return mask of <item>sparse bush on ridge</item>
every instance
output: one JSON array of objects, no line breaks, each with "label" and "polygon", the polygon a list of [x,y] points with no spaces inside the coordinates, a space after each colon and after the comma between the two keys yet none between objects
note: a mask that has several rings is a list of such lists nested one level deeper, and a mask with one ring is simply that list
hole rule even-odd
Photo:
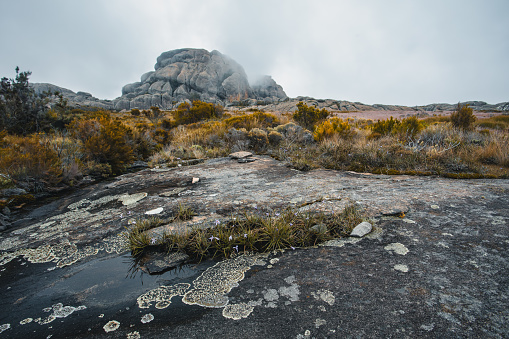
[{"label": "sparse bush on ridge", "polygon": [[307,129],[312,131],[317,123],[324,120],[329,116],[329,112],[325,108],[320,110],[312,106],[310,106],[300,101],[297,105],[297,111],[293,115],[293,119],[302,126]]},{"label": "sparse bush on ridge", "polygon": [[473,123],[475,122],[476,118],[473,113],[473,109],[466,105],[462,105],[458,103],[456,111],[451,114],[450,119],[453,126],[465,130],[469,130],[473,129]]}]

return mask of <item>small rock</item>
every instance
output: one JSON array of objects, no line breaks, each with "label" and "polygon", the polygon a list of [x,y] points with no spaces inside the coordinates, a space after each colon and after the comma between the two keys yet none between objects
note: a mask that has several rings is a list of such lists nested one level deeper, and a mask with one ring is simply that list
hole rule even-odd
[{"label": "small rock", "polygon": [[237,162],[240,163],[248,163],[253,162],[257,159],[249,158],[245,158],[241,159],[238,159]]},{"label": "small rock", "polygon": [[146,212],[144,213],[148,215],[153,215],[161,213],[164,210],[162,209],[164,208],[160,207]]},{"label": "small rock", "polygon": [[10,209],[9,209],[6,205],[2,211],[2,214],[6,215],[4,216],[9,216],[11,213]]},{"label": "small rock", "polygon": [[198,183],[200,179],[198,178],[194,178],[193,176],[192,183],[193,184]]},{"label": "small rock", "polygon": [[7,197],[22,195],[28,194],[26,193],[28,192],[24,189],[20,188],[11,188],[9,189],[4,189],[0,190],[0,196]]},{"label": "small rock", "polygon": [[371,232],[372,230],[372,225],[368,222],[364,221],[357,225],[352,231],[350,235],[350,236],[355,237],[362,237]]},{"label": "small rock", "polygon": [[228,156],[232,159],[244,159],[252,156],[253,154],[250,152],[244,151],[240,151],[238,152],[232,153]]},{"label": "small rock", "polygon": [[134,161],[128,168],[128,170],[137,170],[145,168],[149,168],[150,167],[147,162],[141,161]]},{"label": "small rock", "polygon": [[318,224],[311,227],[311,231],[312,230],[319,234],[325,234],[327,231],[328,230],[326,225],[322,223],[320,224]]}]

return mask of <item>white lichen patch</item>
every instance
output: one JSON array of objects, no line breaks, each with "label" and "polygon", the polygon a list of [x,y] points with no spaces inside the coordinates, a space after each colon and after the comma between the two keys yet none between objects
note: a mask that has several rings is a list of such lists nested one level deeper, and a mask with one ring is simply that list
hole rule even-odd
[{"label": "white lichen patch", "polygon": [[335,297],[332,291],[321,289],[316,292],[311,292],[311,295],[317,300],[321,300],[325,302],[331,306],[335,303]]},{"label": "white lichen patch", "polygon": [[65,318],[77,311],[87,309],[84,305],[76,307],[70,306],[65,306],[61,303],[58,303],[49,308],[42,309],[45,312],[53,311],[48,317],[44,318],[38,318],[33,321],[41,325],[50,323],[58,318]]},{"label": "white lichen patch", "polygon": [[346,244],[353,244],[357,243],[363,239],[364,238],[350,237],[346,237],[348,238],[344,238],[334,239],[330,240],[322,244],[319,245],[322,246],[339,247],[343,247]]},{"label": "white lichen patch", "polygon": [[0,325],[0,333],[1,333],[11,328],[11,325],[8,323]]},{"label": "white lichen patch", "polygon": [[438,205],[434,204],[430,206],[432,209],[439,209],[440,207]]},{"label": "white lichen patch", "polygon": [[163,210],[163,208],[162,207],[158,207],[160,208],[153,209],[145,212],[146,215],[153,215],[160,214]]},{"label": "white lichen patch", "polygon": [[409,269],[407,265],[400,264],[396,264],[394,267],[395,270],[400,271],[406,273],[410,270]]},{"label": "white lichen patch", "polygon": [[232,319],[235,320],[239,320],[243,318],[246,318],[253,312],[254,308],[253,306],[245,303],[238,303],[240,304],[228,305],[222,309],[223,310],[222,315],[226,318]]},{"label": "white lichen patch", "polygon": [[25,318],[27,319],[22,319],[24,320],[20,321],[20,325],[25,325],[32,322],[33,320],[33,318]]},{"label": "white lichen patch", "polygon": [[121,323],[115,320],[111,320],[113,321],[110,321],[106,324],[103,327],[104,331],[108,333],[114,331],[118,329]]},{"label": "white lichen patch", "polygon": [[326,320],[318,318],[315,321],[315,328],[320,328],[318,327],[323,326],[327,324]]},{"label": "white lichen patch", "polygon": [[275,289],[269,289],[262,292],[263,295],[265,300],[269,302],[277,301],[279,299],[279,295],[277,290]]},{"label": "white lichen patch", "polygon": [[244,279],[244,275],[252,266],[266,264],[262,259],[265,255],[247,255],[243,254],[231,259],[220,262],[204,271],[193,283],[194,288],[187,292],[183,298],[183,302],[190,305],[200,305],[206,307],[214,307],[219,308],[228,305],[228,299],[227,295],[233,288],[238,286],[238,282]]},{"label": "white lichen patch", "polygon": [[140,333],[138,331],[134,331],[127,334],[127,339],[140,339],[141,337]]},{"label": "white lichen patch", "polygon": [[417,223],[413,220],[407,218],[403,218],[402,221],[406,223],[413,224]]},{"label": "white lichen patch", "polygon": [[154,301],[156,309],[163,309],[167,307],[171,304],[171,299],[176,296],[184,296],[184,293],[189,289],[191,285],[187,283],[179,283],[179,284],[168,286],[161,286],[155,289],[149,291],[139,296],[137,299],[138,306],[141,308],[149,308]]},{"label": "white lichen patch", "polygon": [[388,245],[383,248],[388,251],[392,251],[397,254],[404,255],[406,255],[409,251],[403,244],[399,243],[392,243]]},{"label": "white lichen patch", "polygon": [[145,314],[141,319],[142,324],[143,323],[147,323],[151,322],[154,318],[154,317],[151,313],[147,313],[149,314]]},{"label": "white lichen patch", "polygon": [[123,195],[118,198],[118,201],[122,203],[122,205],[126,206],[134,204],[139,201],[143,199],[148,196],[148,194],[144,192],[142,193],[138,193],[130,195],[128,194]]}]

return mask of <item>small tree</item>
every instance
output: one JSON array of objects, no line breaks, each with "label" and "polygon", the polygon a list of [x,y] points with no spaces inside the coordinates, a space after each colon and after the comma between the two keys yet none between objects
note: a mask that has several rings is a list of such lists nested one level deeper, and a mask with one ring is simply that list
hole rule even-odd
[{"label": "small tree", "polygon": [[326,109],[320,110],[312,106],[310,106],[300,101],[297,105],[297,111],[293,114],[293,118],[296,122],[302,126],[307,129],[312,130],[317,123],[324,120],[328,117],[329,113]]},{"label": "small tree", "polygon": [[460,129],[467,130],[473,130],[473,123],[475,122],[476,118],[473,113],[473,109],[468,106],[470,105],[462,105],[458,103],[456,111],[451,114],[450,119],[453,126]]},{"label": "small tree", "polygon": [[4,129],[11,133],[21,135],[26,135],[40,130],[42,121],[46,115],[45,103],[42,96],[38,96],[30,86],[28,79],[32,72],[20,72],[19,67],[16,67],[16,75],[15,79],[2,78],[0,82],[0,130]]}]

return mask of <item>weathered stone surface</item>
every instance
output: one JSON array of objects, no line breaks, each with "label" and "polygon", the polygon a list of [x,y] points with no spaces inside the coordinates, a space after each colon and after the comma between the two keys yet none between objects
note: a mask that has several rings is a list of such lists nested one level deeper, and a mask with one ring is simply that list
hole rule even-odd
[{"label": "weathered stone surface", "polygon": [[27,194],[27,191],[21,188],[11,188],[9,189],[4,189],[0,190],[0,197],[9,197],[14,196]]},{"label": "weathered stone surface", "polygon": [[[272,103],[287,98],[282,88],[269,77],[264,78],[252,88],[242,67],[231,59],[217,51],[209,52],[203,49],[180,49],[162,53],[157,59],[154,71],[143,74],[139,82],[125,85],[122,90],[122,97],[115,100],[115,109],[135,108],[146,109],[152,105],[168,109],[173,108],[175,103],[181,102],[192,97],[211,102],[226,104],[227,101],[243,99],[257,99]],[[147,95],[161,95],[158,97],[147,97]],[[164,99],[160,96],[164,94]]]},{"label": "weathered stone surface", "polygon": [[355,237],[362,237],[371,232],[372,231],[372,227],[371,223],[364,221],[356,226],[352,231],[350,235],[350,236]]},{"label": "weathered stone surface", "polygon": [[[508,221],[509,180],[454,180],[442,178],[358,174],[328,170],[296,171],[271,158],[258,156],[258,160],[248,166],[224,158],[208,160],[198,165],[170,169],[146,170],[121,176],[112,181],[94,184],[31,211],[13,213],[13,226],[0,237],[0,304],[9,305],[9,311],[2,314],[0,323],[13,325],[6,333],[12,337],[45,336],[52,328],[21,325],[22,319],[41,317],[41,300],[50,304],[78,300],[96,313],[75,313],[72,320],[60,319],[58,331],[60,337],[105,335],[102,326],[113,319],[123,324],[114,332],[124,338],[129,332],[139,331],[142,337],[168,336],[189,338],[218,337],[299,337],[355,337],[361,333],[366,337],[505,337],[509,330],[505,315],[509,306],[508,289],[509,234]],[[180,205],[191,206],[198,215],[181,225],[183,231],[211,226],[230,219],[232,212],[275,213],[289,206],[298,207],[305,203],[312,210],[341,212],[346,204],[355,203],[363,208],[366,216],[377,219],[374,230],[362,238],[347,237],[316,248],[294,249],[260,258],[239,257],[203,268],[200,263],[158,278],[147,288],[148,279],[130,285],[123,272],[111,275],[118,266],[91,268],[122,253],[122,247],[114,242],[118,234],[149,210],[162,206],[161,218],[170,218]],[[140,324],[139,296],[149,296],[151,303],[142,306],[153,312],[156,322],[147,327]],[[381,212],[399,205],[408,206],[407,217],[381,216]],[[151,234],[175,231],[169,224]],[[168,198],[159,193],[177,189],[179,193]],[[56,267],[55,256],[61,258],[64,252],[70,255]],[[128,206],[121,203],[129,197],[138,197],[147,193],[143,199],[130,199]],[[232,321],[241,321],[243,326],[232,326]],[[103,321],[97,321],[98,314],[105,314]]]},{"label": "weathered stone surface", "polygon": [[238,151],[240,152],[235,152],[230,154],[229,157],[233,159],[244,159],[252,156],[253,154],[251,152],[243,151]]}]

